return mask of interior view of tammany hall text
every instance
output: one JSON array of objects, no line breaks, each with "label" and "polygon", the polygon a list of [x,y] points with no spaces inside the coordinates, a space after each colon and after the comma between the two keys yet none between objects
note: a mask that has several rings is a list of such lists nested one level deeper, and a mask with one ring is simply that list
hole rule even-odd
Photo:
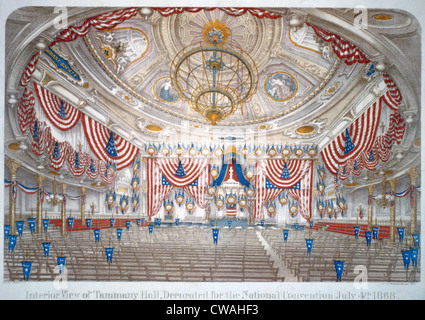
[{"label": "interior view of tammany hall text", "polygon": [[291,8],[63,7],[21,7],[10,14],[6,22],[5,53],[4,158],[4,230],[3,278],[5,282],[49,282],[63,272],[69,281],[299,282],[353,282],[356,266],[363,266],[369,282],[397,282],[412,283],[420,281],[421,173],[420,105],[421,77],[421,28],[413,14],[397,9],[366,9],[361,18],[350,8]]}]

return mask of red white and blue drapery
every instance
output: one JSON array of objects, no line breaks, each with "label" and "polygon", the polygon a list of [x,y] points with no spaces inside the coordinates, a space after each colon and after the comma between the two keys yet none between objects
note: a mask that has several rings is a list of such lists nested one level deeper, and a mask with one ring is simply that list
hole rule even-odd
[{"label": "red white and blue drapery", "polygon": [[[15,181],[9,181],[11,180],[4,179],[4,185],[7,189],[7,187],[12,187],[14,188],[13,195],[14,199],[16,200],[18,190],[19,190],[27,194],[35,194],[39,193],[39,195],[41,203],[43,203],[45,198],[45,196],[49,196],[53,194],[52,193],[47,191],[42,187],[29,187],[22,184],[14,180]],[[74,196],[66,194],[57,194],[63,196],[64,196],[64,198],[71,200],[80,200],[85,201],[85,195]]]},{"label": "red white and blue drapery", "polygon": [[81,116],[81,112],[76,108],[62,99],[52,93],[41,86],[33,82],[34,88],[40,104],[44,113],[50,122],[58,129],[62,131],[66,131],[72,129],[78,122]]},{"label": "red white and blue drapery", "polygon": [[[388,89],[381,97],[347,128],[325,147],[321,152],[323,160],[329,172],[336,176],[336,187],[339,179],[343,180],[347,179],[350,174],[359,175],[365,168],[371,171],[375,170],[380,161],[387,162],[390,158],[392,146],[395,144],[400,144],[403,138],[405,130],[405,123],[398,110],[398,106],[401,101],[401,95],[394,83],[388,75],[384,74],[384,81],[386,82]],[[388,107],[392,112],[389,117],[387,131],[381,135],[377,135],[379,125],[381,117],[381,112],[384,105]]]},{"label": "red white and blue drapery", "polygon": [[370,61],[362,51],[355,45],[337,35],[327,31],[317,26],[307,23],[305,24],[310,27],[314,30],[316,35],[324,41],[330,44],[332,48],[334,53],[348,65],[356,63],[369,63]]},{"label": "red white and blue drapery", "polygon": [[148,216],[151,217],[157,214],[161,208],[163,202],[173,189],[174,187],[181,188],[193,198],[199,207],[205,208],[205,197],[209,176],[208,168],[209,166],[209,160],[204,158],[186,159],[181,160],[166,158],[157,158],[149,157],[147,160],[147,178],[148,182],[147,195]]},{"label": "red white and blue drapery", "polygon": [[132,164],[138,153],[138,148],[133,145],[120,136],[110,130],[96,121],[87,116],[82,113],[82,120],[84,132],[91,149],[97,158],[106,161],[112,161],[116,163],[118,171]]},{"label": "red white and blue drapery", "polygon": [[82,113],[77,109],[34,82],[34,88],[41,106],[49,122],[62,131],[70,130],[82,119],[84,132],[91,148],[97,159],[86,152],[77,151],[66,141],[60,141],[52,135],[51,129],[47,123],[38,119],[34,108],[35,100],[33,92],[26,88],[17,108],[18,121],[21,132],[31,134],[32,138],[31,149],[35,155],[40,156],[47,152],[53,169],[58,170],[66,163],[72,175],[78,177],[86,173],[90,178],[96,179],[99,175],[104,182],[109,184],[113,182],[117,171],[126,167],[133,162],[138,153],[138,149],[127,141]]},{"label": "red white and blue drapery", "polygon": [[309,221],[311,216],[311,212],[313,171],[313,162],[310,160],[290,160],[286,161],[278,159],[270,159],[266,160],[258,160],[256,166],[256,176],[255,180],[256,196],[255,211],[254,218],[260,218],[265,204],[275,199],[285,189],[300,204],[300,213],[305,219]]}]

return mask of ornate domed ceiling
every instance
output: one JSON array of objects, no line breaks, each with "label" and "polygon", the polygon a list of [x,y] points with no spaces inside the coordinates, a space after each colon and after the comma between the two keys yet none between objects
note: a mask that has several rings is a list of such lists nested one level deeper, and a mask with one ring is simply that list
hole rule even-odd
[{"label": "ornate domed ceiling", "polygon": [[[56,26],[58,14],[53,7],[29,7],[18,9],[10,15],[7,23],[6,94],[11,111],[16,104],[14,98],[22,95],[21,77],[31,65],[32,57],[37,59],[31,70],[32,81],[45,88],[139,149],[150,143],[174,143],[178,142],[207,144],[229,138],[245,143],[295,144],[308,143],[315,145],[319,152],[357,119],[384,94],[391,91],[388,83],[394,84],[404,98],[398,109],[408,125],[402,145],[396,146],[387,167],[395,166],[406,153],[420,151],[419,135],[420,77],[416,71],[420,69],[420,26],[411,14],[398,10],[369,10],[363,22],[367,27],[357,25],[353,9],[281,8],[266,9],[222,8],[67,8],[68,28],[62,30]],[[246,98],[225,118],[212,125],[209,119],[195,110],[180,89],[191,89],[190,76],[201,84],[214,66],[226,72],[216,74],[215,80],[207,83],[213,96],[222,91],[215,88],[216,80],[226,84],[234,81],[240,94]],[[236,60],[225,60],[224,56],[202,53],[197,56],[187,48],[208,45],[208,37],[217,39],[208,46],[233,45],[231,55]],[[6,144],[17,146],[26,140],[17,125],[16,114],[8,112],[10,123],[6,123]],[[182,57],[179,69],[186,69],[186,79],[173,80],[173,61]],[[77,137],[66,136],[76,151],[80,142]],[[383,111],[382,131],[388,123],[389,112]],[[28,161],[43,162],[30,154]],[[100,15],[106,20],[100,22],[92,18]],[[75,131],[83,132],[82,126],[78,124]],[[249,83],[243,79],[249,73]],[[223,48],[216,52],[230,52]],[[247,94],[247,83],[252,86]]]},{"label": "ornate domed ceiling", "polygon": [[146,21],[143,17],[139,15],[122,23],[119,27],[101,31],[91,30],[84,38],[61,47],[62,51],[77,59],[80,67],[97,76],[95,80],[101,85],[109,84],[114,94],[120,101],[117,107],[129,112],[133,111],[143,129],[147,122],[144,117],[150,118],[157,125],[153,128],[168,128],[172,130],[186,125],[204,130],[210,126],[209,122],[190,107],[188,103],[180,97],[171,84],[170,73],[170,66],[175,56],[186,47],[202,41],[204,31],[211,23],[221,23],[228,33],[228,37],[252,59],[258,72],[258,81],[256,85],[256,94],[248,101],[242,104],[232,116],[219,123],[219,127],[241,129],[251,131],[266,129],[286,128],[294,123],[294,117],[299,120],[307,114],[318,115],[325,100],[333,99],[343,92],[340,88],[345,87],[364,70],[364,66],[354,65],[347,68],[325,43],[318,41],[313,29],[305,25],[296,29],[289,27],[286,19],[260,19],[250,14],[232,16],[218,9],[210,11],[186,12],[165,17],[156,12]]}]

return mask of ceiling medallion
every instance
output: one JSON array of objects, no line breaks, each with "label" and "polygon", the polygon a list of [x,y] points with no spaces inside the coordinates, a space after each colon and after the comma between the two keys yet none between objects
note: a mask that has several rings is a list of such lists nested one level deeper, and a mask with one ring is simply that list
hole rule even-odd
[{"label": "ceiling medallion", "polygon": [[173,87],[182,99],[188,101],[190,106],[210,123],[214,125],[232,115],[242,104],[250,99],[256,90],[258,79],[258,72],[255,62],[244,50],[229,42],[230,31],[225,22],[212,21],[204,27],[202,39],[182,49],[176,56],[172,62],[170,70],[170,75]]}]

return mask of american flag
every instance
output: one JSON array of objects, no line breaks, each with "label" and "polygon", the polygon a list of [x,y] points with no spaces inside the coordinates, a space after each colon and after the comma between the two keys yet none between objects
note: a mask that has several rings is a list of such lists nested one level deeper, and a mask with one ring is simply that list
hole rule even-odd
[{"label": "american flag", "polygon": [[309,170],[295,187],[287,189],[287,192],[293,199],[298,201],[299,211],[302,217],[309,221],[311,217],[311,211],[313,184],[313,161],[310,162]]}]

